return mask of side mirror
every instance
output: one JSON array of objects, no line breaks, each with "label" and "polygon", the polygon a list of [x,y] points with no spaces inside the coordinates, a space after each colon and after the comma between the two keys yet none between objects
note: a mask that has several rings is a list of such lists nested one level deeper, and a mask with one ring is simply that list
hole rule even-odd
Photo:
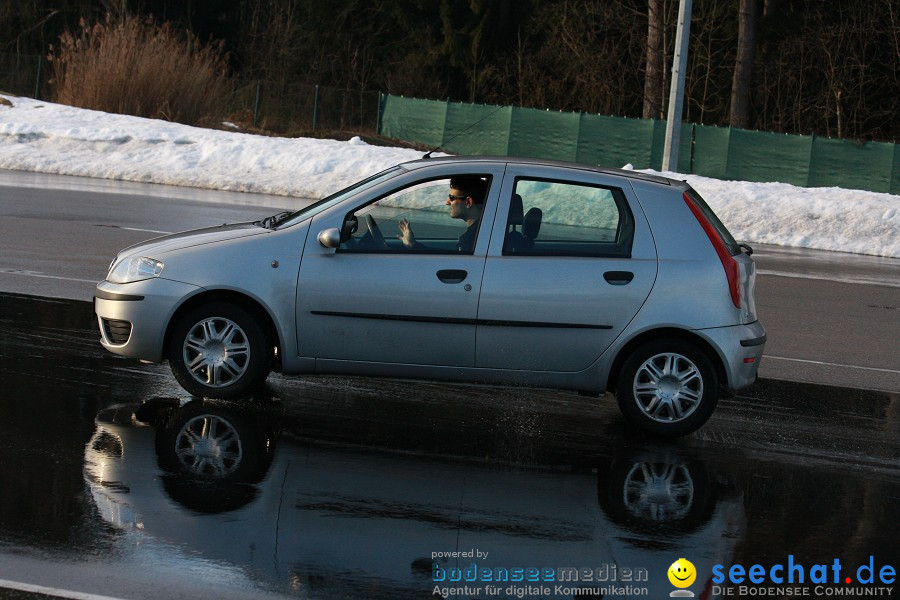
[{"label": "side mirror", "polygon": [[328,228],[318,233],[317,240],[324,248],[339,248],[341,241],[341,234],[339,229],[335,228]]},{"label": "side mirror", "polygon": [[745,243],[740,243],[739,246],[749,257],[753,254],[753,250],[752,247]]}]

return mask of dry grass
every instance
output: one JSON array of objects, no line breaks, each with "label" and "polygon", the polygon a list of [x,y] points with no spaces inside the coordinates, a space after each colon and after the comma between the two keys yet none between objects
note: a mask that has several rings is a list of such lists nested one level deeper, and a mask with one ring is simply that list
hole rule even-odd
[{"label": "dry grass", "polygon": [[158,25],[151,21],[132,17],[119,21],[110,20],[92,25],[82,22],[80,31],[76,36],[68,32],[61,36],[58,48],[51,48],[51,57],[55,101],[63,104],[115,113],[163,119],[192,125],[220,115],[226,90],[225,63],[221,44],[200,45],[195,36],[178,32],[167,24]]}]

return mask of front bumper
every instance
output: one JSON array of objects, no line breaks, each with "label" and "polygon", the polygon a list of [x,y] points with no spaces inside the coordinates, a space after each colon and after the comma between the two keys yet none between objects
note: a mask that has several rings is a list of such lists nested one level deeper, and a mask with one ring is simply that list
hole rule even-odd
[{"label": "front bumper", "polygon": [[127,284],[118,284],[105,281],[98,283],[94,299],[94,311],[97,317],[101,335],[101,343],[107,350],[120,355],[158,363],[164,358],[165,334],[171,318],[178,306],[201,289],[197,286],[160,278],[155,278]]},{"label": "front bumper", "polygon": [[727,375],[727,381],[719,383],[731,393],[751,385],[756,381],[759,367],[764,351],[766,340],[766,333],[764,327],[758,320],[752,323],[736,326],[706,329],[696,331],[710,342],[720,355]]}]

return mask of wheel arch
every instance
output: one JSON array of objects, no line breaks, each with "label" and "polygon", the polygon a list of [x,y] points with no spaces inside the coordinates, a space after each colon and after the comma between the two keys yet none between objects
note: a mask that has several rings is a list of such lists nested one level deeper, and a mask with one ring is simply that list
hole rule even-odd
[{"label": "wheel arch", "polygon": [[727,387],[728,375],[723,358],[710,342],[697,333],[688,330],[675,327],[664,327],[641,332],[622,346],[619,350],[610,369],[606,387],[607,391],[615,393],[622,368],[629,356],[640,346],[650,341],[662,339],[676,339],[691,343],[706,354],[715,368],[720,388]]},{"label": "wheel arch", "polygon": [[[175,310],[168,322],[163,340],[163,349],[168,347],[173,329],[184,314],[202,305],[217,302],[229,303],[239,307],[253,315],[261,326],[265,334],[274,370],[280,370],[280,360],[276,361],[283,351],[284,345],[274,320],[268,310],[257,300],[243,293],[231,290],[208,290],[190,297]],[[273,355],[273,347],[278,347],[278,355]]]}]

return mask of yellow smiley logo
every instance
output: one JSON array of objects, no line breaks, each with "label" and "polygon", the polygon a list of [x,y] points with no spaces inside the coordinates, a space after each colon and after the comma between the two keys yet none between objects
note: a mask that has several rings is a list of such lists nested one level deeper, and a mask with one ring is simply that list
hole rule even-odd
[{"label": "yellow smiley logo", "polygon": [[696,570],[693,564],[684,558],[680,558],[670,566],[668,573],[668,577],[672,585],[679,588],[686,588],[693,584],[696,578]]}]

